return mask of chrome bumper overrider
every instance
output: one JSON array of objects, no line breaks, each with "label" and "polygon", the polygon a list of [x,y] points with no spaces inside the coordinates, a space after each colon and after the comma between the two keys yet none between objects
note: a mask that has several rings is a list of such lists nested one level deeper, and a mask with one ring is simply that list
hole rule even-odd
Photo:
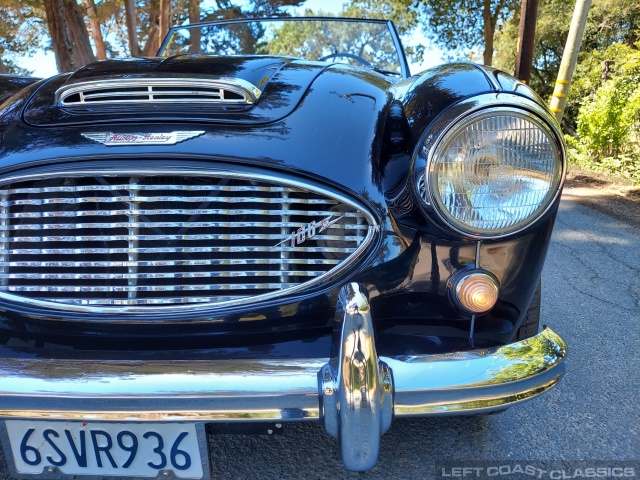
[{"label": "chrome bumper overrider", "polygon": [[502,409],[545,392],[559,381],[564,371],[565,342],[549,328],[526,340],[496,348],[435,355],[416,355],[391,358],[377,356],[369,302],[364,288],[354,283],[344,286],[336,315],[336,337],[332,358],[293,360],[155,361],[110,361],[15,359],[0,359],[0,417],[10,418],[100,421],[289,421],[320,420],[328,433],[339,439],[345,466],[353,471],[372,468],[378,456],[380,435],[389,429],[393,417],[487,412]]}]

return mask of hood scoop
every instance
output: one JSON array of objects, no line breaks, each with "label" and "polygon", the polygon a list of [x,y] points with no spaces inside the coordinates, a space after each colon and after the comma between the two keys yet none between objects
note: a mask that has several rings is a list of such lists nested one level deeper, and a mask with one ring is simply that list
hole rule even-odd
[{"label": "hood scoop", "polygon": [[63,107],[84,107],[102,105],[145,105],[175,103],[183,104],[194,103],[199,105],[204,104],[229,105],[252,105],[258,100],[262,92],[251,83],[242,79],[219,79],[175,78],[167,77],[165,78],[127,78],[84,82],[64,86],[56,91],[56,103]]},{"label": "hood scoop", "polygon": [[204,122],[254,124],[270,123],[289,115],[301,101],[315,79],[327,65],[289,58],[266,56],[213,57],[184,55],[165,59],[153,58],[100,61],[86,66],[71,75],[66,74],[53,77],[41,85],[23,108],[22,117],[27,124],[38,127],[134,123],[149,122]]}]

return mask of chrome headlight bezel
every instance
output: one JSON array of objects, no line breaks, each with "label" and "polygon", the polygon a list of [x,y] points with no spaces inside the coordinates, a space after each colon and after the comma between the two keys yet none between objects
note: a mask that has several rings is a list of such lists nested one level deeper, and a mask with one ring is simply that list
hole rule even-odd
[{"label": "chrome headlight bezel", "polygon": [[[439,116],[426,130],[419,141],[414,156],[414,185],[415,191],[426,214],[455,234],[474,239],[494,239],[501,238],[519,233],[535,224],[555,203],[560,194],[566,174],[566,155],[559,126],[552,115],[542,106],[531,100],[512,94],[486,94],[462,101]],[[435,191],[433,173],[441,149],[447,145],[449,139],[480,118],[490,116],[500,116],[500,114],[519,116],[525,118],[540,128],[553,145],[559,170],[547,195],[536,210],[522,221],[502,230],[479,232],[452,217],[441,204]]]}]

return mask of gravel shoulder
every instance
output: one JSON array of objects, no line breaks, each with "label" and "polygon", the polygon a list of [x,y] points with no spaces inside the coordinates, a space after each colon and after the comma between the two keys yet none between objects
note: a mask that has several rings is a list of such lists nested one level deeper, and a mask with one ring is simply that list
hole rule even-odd
[{"label": "gravel shoulder", "polygon": [[581,170],[571,164],[568,172],[562,196],[578,202],[627,224],[640,228],[640,187],[624,180]]}]

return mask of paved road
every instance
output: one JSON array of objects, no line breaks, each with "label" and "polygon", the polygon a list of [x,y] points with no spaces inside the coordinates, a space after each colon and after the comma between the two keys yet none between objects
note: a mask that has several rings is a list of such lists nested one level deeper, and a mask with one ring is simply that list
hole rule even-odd
[{"label": "paved road", "polygon": [[[283,436],[212,436],[211,455],[214,478],[231,479],[345,478],[370,479],[434,479],[434,461],[497,461],[514,465],[519,461],[584,460],[636,460],[636,475],[640,477],[640,373],[639,369],[640,297],[640,231],[587,208],[569,199],[563,200],[543,277],[543,319],[568,341],[570,349],[566,377],[556,388],[544,396],[499,415],[484,417],[456,417],[395,421],[391,431],[383,436],[381,455],[377,466],[369,472],[360,474],[346,472],[340,464],[337,444],[322,432],[319,426],[309,424],[287,425]],[[2,472],[7,472],[2,461]]]}]

